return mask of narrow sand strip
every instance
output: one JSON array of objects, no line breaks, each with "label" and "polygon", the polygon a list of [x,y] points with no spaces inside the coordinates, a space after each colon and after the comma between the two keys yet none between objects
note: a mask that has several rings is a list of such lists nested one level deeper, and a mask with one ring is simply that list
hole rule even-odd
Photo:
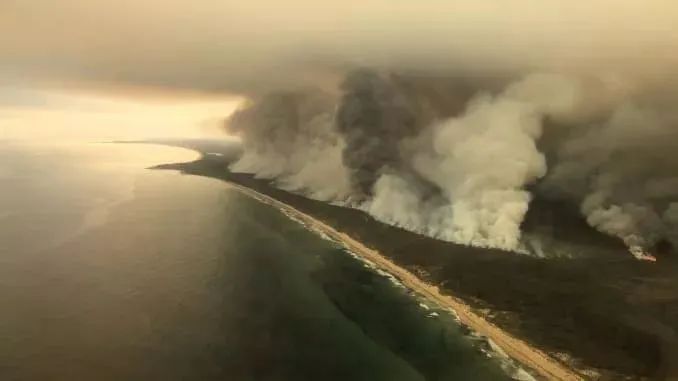
[{"label": "narrow sand strip", "polygon": [[387,272],[398,278],[405,286],[431,300],[443,307],[454,310],[462,323],[467,325],[471,329],[491,339],[510,357],[537,372],[542,376],[550,380],[574,381],[584,379],[575,372],[543,352],[502,330],[473,312],[469,306],[457,298],[440,293],[438,287],[426,283],[410,272],[394,263],[376,251],[365,246],[351,237],[312,217],[280,201],[251,189],[235,183],[228,183],[235,188],[248,196],[286,212],[335,240],[344,244],[347,249],[374,263],[378,268]]}]

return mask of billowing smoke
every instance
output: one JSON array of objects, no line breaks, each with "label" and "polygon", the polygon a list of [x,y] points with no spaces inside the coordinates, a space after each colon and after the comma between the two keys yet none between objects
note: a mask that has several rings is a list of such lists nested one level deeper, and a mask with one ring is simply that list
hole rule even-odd
[{"label": "billowing smoke", "polygon": [[320,92],[277,93],[265,96],[252,102],[231,117],[228,124],[230,131],[241,136],[245,150],[243,155],[232,167],[232,171],[254,173],[260,178],[275,179],[278,185],[287,190],[301,192],[315,199],[327,201],[346,199],[350,194],[350,186],[348,172],[342,161],[343,141],[333,127],[334,107],[330,96]]},{"label": "billowing smoke", "polygon": [[476,81],[475,93],[455,80],[437,80],[363,69],[349,72],[334,92],[305,91],[261,97],[230,118],[229,129],[242,135],[247,152],[231,169],[275,180],[282,187],[318,198],[360,208],[382,221],[440,239],[476,246],[521,250],[521,225],[533,197],[567,199],[582,213],[588,223],[601,232],[622,239],[637,256],[661,242],[675,241],[678,218],[678,165],[671,158],[678,142],[678,126],[668,103],[648,102],[656,93],[618,93],[600,81],[574,75],[533,74],[514,80]]},{"label": "billowing smoke", "polygon": [[520,247],[520,225],[531,203],[544,197],[565,200],[594,228],[620,239],[637,252],[675,240],[677,191],[676,124],[678,45],[678,4],[667,0],[591,0],[586,2],[506,0],[473,1],[293,0],[277,2],[258,0],[241,1],[201,0],[194,2],[167,1],[41,0],[38,7],[28,1],[0,1],[0,80],[23,81],[27,78],[72,88],[124,91],[131,88],[191,95],[213,93],[243,96],[251,101],[229,121],[229,129],[243,138],[245,154],[232,168],[274,180],[278,186],[316,198],[362,208],[382,220],[443,239],[514,250]]},{"label": "billowing smoke", "polygon": [[394,84],[373,71],[367,70],[359,70],[349,74],[340,87],[343,91],[336,117],[336,129],[343,137],[346,145],[342,155],[344,164],[350,171],[354,189],[361,195],[369,195],[376,180],[382,172],[395,169],[400,166],[399,142],[405,137],[410,136],[416,132],[416,118],[412,106]]},{"label": "billowing smoke", "polygon": [[[390,174],[376,188],[375,201],[369,210],[378,218],[443,239],[473,245],[496,247],[512,250],[519,248],[520,226],[532,196],[524,188],[547,173],[545,158],[537,149],[536,142],[541,135],[543,119],[547,116],[556,116],[570,112],[576,99],[576,84],[563,77],[540,75],[533,75],[510,85],[499,94],[478,94],[469,101],[466,109],[461,115],[437,121],[430,126],[418,148],[411,153],[412,164],[417,173],[440,190],[438,197],[426,200],[417,193],[416,188]],[[391,202],[381,201],[381,197],[406,200],[410,210],[392,209]]]},{"label": "billowing smoke", "polygon": [[660,243],[668,241],[678,244],[675,233],[678,229],[675,217],[675,202],[678,197],[678,163],[674,158],[678,143],[678,118],[673,101],[678,99],[676,95],[657,99],[655,95],[637,94],[624,98],[619,104],[614,104],[604,118],[572,128],[568,136],[560,138],[555,154],[554,165],[543,185],[546,192],[552,192],[575,201],[589,224],[604,233],[618,237],[626,243],[635,255],[639,255]]}]

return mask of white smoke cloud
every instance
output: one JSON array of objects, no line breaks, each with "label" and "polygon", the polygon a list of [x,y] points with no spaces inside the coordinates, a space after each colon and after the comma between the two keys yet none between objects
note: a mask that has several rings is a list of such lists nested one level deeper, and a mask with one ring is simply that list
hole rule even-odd
[{"label": "white smoke cloud", "polygon": [[[373,74],[350,75],[352,85],[344,97],[333,102],[350,102],[350,114],[343,113],[343,132],[357,141],[351,146],[342,145],[342,135],[333,135],[327,112],[330,107],[324,106],[320,125],[313,125],[316,119],[299,116],[309,95],[295,97],[296,102],[288,102],[283,98],[269,98],[233,118],[236,130],[243,120],[254,120],[254,124],[244,128],[246,142],[263,129],[263,149],[252,149],[232,166],[232,170],[250,172],[265,178],[275,178],[279,186],[327,200],[347,199],[350,192],[362,191],[351,186],[350,176],[359,176],[362,184],[373,184],[368,199],[358,206],[382,221],[437,238],[465,244],[517,250],[520,243],[520,227],[532,196],[525,188],[546,174],[546,160],[536,146],[546,117],[565,117],[575,110],[579,97],[579,82],[563,76],[541,74],[529,76],[509,85],[499,94],[482,93],[472,97],[461,115],[424,124],[413,137],[403,133],[403,122],[410,131],[417,118],[411,114],[416,108],[374,98],[372,90],[391,100],[400,89]],[[364,169],[357,173],[346,168],[347,161]],[[400,141],[403,146],[401,157],[393,157]],[[400,137],[380,138],[384,134],[398,133]],[[359,141],[369,140],[369,150]],[[389,150],[389,157],[377,151]],[[352,122],[346,123],[346,114]]]},{"label": "white smoke cloud", "polygon": [[422,201],[422,195],[415,187],[415,185],[396,175],[392,174],[385,174],[380,176],[374,185],[374,197],[370,201],[365,203],[362,208],[377,219],[381,221],[413,231],[434,236],[439,236],[439,232],[435,230],[435,225],[428,221],[430,215],[429,210],[429,206]]},{"label": "white smoke cloud", "polygon": [[[245,95],[252,102],[229,121],[230,131],[242,137],[245,154],[231,169],[273,180],[279,186],[314,198],[360,206],[379,219],[425,234],[462,243],[514,249],[520,245],[520,225],[533,198],[567,198],[594,228],[634,245],[650,246],[675,236],[678,183],[678,120],[675,69],[678,64],[678,7],[674,1],[593,0],[586,3],[559,1],[497,0],[476,2],[363,0],[329,1],[292,0],[283,2],[199,0],[191,3],[171,0],[47,0],[39,1],[0,1],[0,75],[16,83],[26,78],[102,88],[150,87],[173,91],[201,91]],[[350,78],[346,78],[357,66],[375,69]]]},{"label": "white smoke cloud", "polygon": [[678,147],[678,115],[673,109],[672,102],[678,98],[670,93],[633,94],[612,105],[611,110],[604,118],[594,122],[585,122],[573,129],[570,135],[560,139],[556,152],[553,166],[543,186],[548,193],[554,192],[578,202],[581,210],[590,225],[607,234],[618,237],[630,247],[644,251],[649,250],[662,240],[673,240],[671,230],[671,206],[678,196],[678,183],[676,176],[678,165],[673,158]]},{"label": "white smoke cloud", "polygon": [[[368,210],[380,219],[443,239],[465,244],[517,250],[520,242],[520,226],[532,197],[525,187],[546,174],[546,158],[537,150],[536,141],[541,136],[543,119],[547,116],[556,116],[570,113],[579,97],[577,83],[565,77],[552,75],[532,75],[509,86],[499,95],[481,94],[473,98],[462,115],[441,121],[429,127],[433,132],[425,134],[427,140],[412,157],[412,165],[421,176],[439,188],[445,201],[436,200],[437,206],[428,205],[420,200],[414,201],[420,196],[400,180],[396,181],[389,175],[375,187],[373,204]],[[409,207],[393,205],[399,200]]]},{"label": "white smoke cloud", "polygon": [[230,169],[235,172],[254,173],[258,178],[275,179],[279,187],[291,191],[302,193],[312,198],[325,201],[344,200],[349,197],[350,189],[348,172],[342,163],[341,156],[344,144],[342,139],[333,131],[332,108],[327,94],[312,92],[308,94],[277,94],[266,97],[238,112],[230,119],[228,128],[233,132],[242,136],[245,151],[241,158],[231,165]]},{"label": "white smoke cloud", "polygon": [[[620,96],[617,87],[598,89],[586,78],[553,74],[533,74],[508,84],[500,91],[481,90],[468,98],[462,112],[446,118],[447,98],[459,102],[459,96],[445,96],[445,86],[426,90],[425,82],[396,79],[364,72],[353,76],[344,96],[328,95],[317,109],[308,105],[319,96],[311,92],[294,98],[295,102],[265,101],[242,113],[253,118],[234,117],[236,129],[243,119],[252,121],[241,129],[246,142],[262,145],[249,150],[231,169],[277,180],[277,186],[315,198],[359,207],[381,221],[436,238],[464,244],[521,251],[521,225],[536,190],[539,197],[566,197],[575,202],[589,224],[603,233],[621,238],[635,253],[645,251],[664,239],[676,242],[675,228],[678,214],[675,199],[678,194],[677,164],[667,160],[676,148],[676,119],[663,102],[648,103],[657,93],[624,93]],[[542,140],[545,133],[557,136],[555,143]],[[344,110],[339,121],[334,110]],[[344,143],[345,136],[353,140],[351,146]]]}]

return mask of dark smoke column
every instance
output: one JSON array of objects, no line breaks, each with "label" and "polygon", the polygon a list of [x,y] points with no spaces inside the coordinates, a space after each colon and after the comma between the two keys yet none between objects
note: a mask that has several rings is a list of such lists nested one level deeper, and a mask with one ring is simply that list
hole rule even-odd
[{"label": "dark smoke column", "polygon": [[337,129],[343,136],[346,144],[342,157],[344,165],[349,169],[353,188],[362,197],[368,196],[380,174],[389,169],[397,169],[400,162],[399,143],[403,137],[413,134],[416,129],[416,117],[407,100],[390,80],[371,70],[363,69],[348,74],[341,86],[343,94],[337,113],[336,120]]}]

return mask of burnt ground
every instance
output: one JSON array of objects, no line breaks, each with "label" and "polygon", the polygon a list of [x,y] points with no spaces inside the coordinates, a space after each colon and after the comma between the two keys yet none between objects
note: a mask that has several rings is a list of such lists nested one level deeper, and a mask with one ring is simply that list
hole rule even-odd
[{"label": "burnt ground", "polygon": [[[277,189],[265,180],[254,179],[251,175],[230,173],[226,165],[232,158],[229,151],[222,156],[204,153],[217,151],[212,146],[209,151],[200,148],[200,143],[190,146],[205,154],[201,159],[188,163],[162,165],[154,168],[178,170],[186,174],[206,176],[240,184],[280,200],[350,235],[431,283],[438,285],[443,293],[448,293],[465,301],[488,320],[570,365],[578,368],[595,369],[601,373],[604,380],[641,379],[671,380],[678,379],[678,260],[663,256],[657,263],[639,261],[630,256],[619,243],[592,230],[580,218],[561,211],[559,205],[540,201],[533,205],[524,225],[526,232],[547,231],[556,240],[572,240],[587,251],[587,255],[544,259],[492,249],[476,248],[436,240],[376,221],[364,212],[312,200]],[[179,142],[171,145],[189,146]]]}]

